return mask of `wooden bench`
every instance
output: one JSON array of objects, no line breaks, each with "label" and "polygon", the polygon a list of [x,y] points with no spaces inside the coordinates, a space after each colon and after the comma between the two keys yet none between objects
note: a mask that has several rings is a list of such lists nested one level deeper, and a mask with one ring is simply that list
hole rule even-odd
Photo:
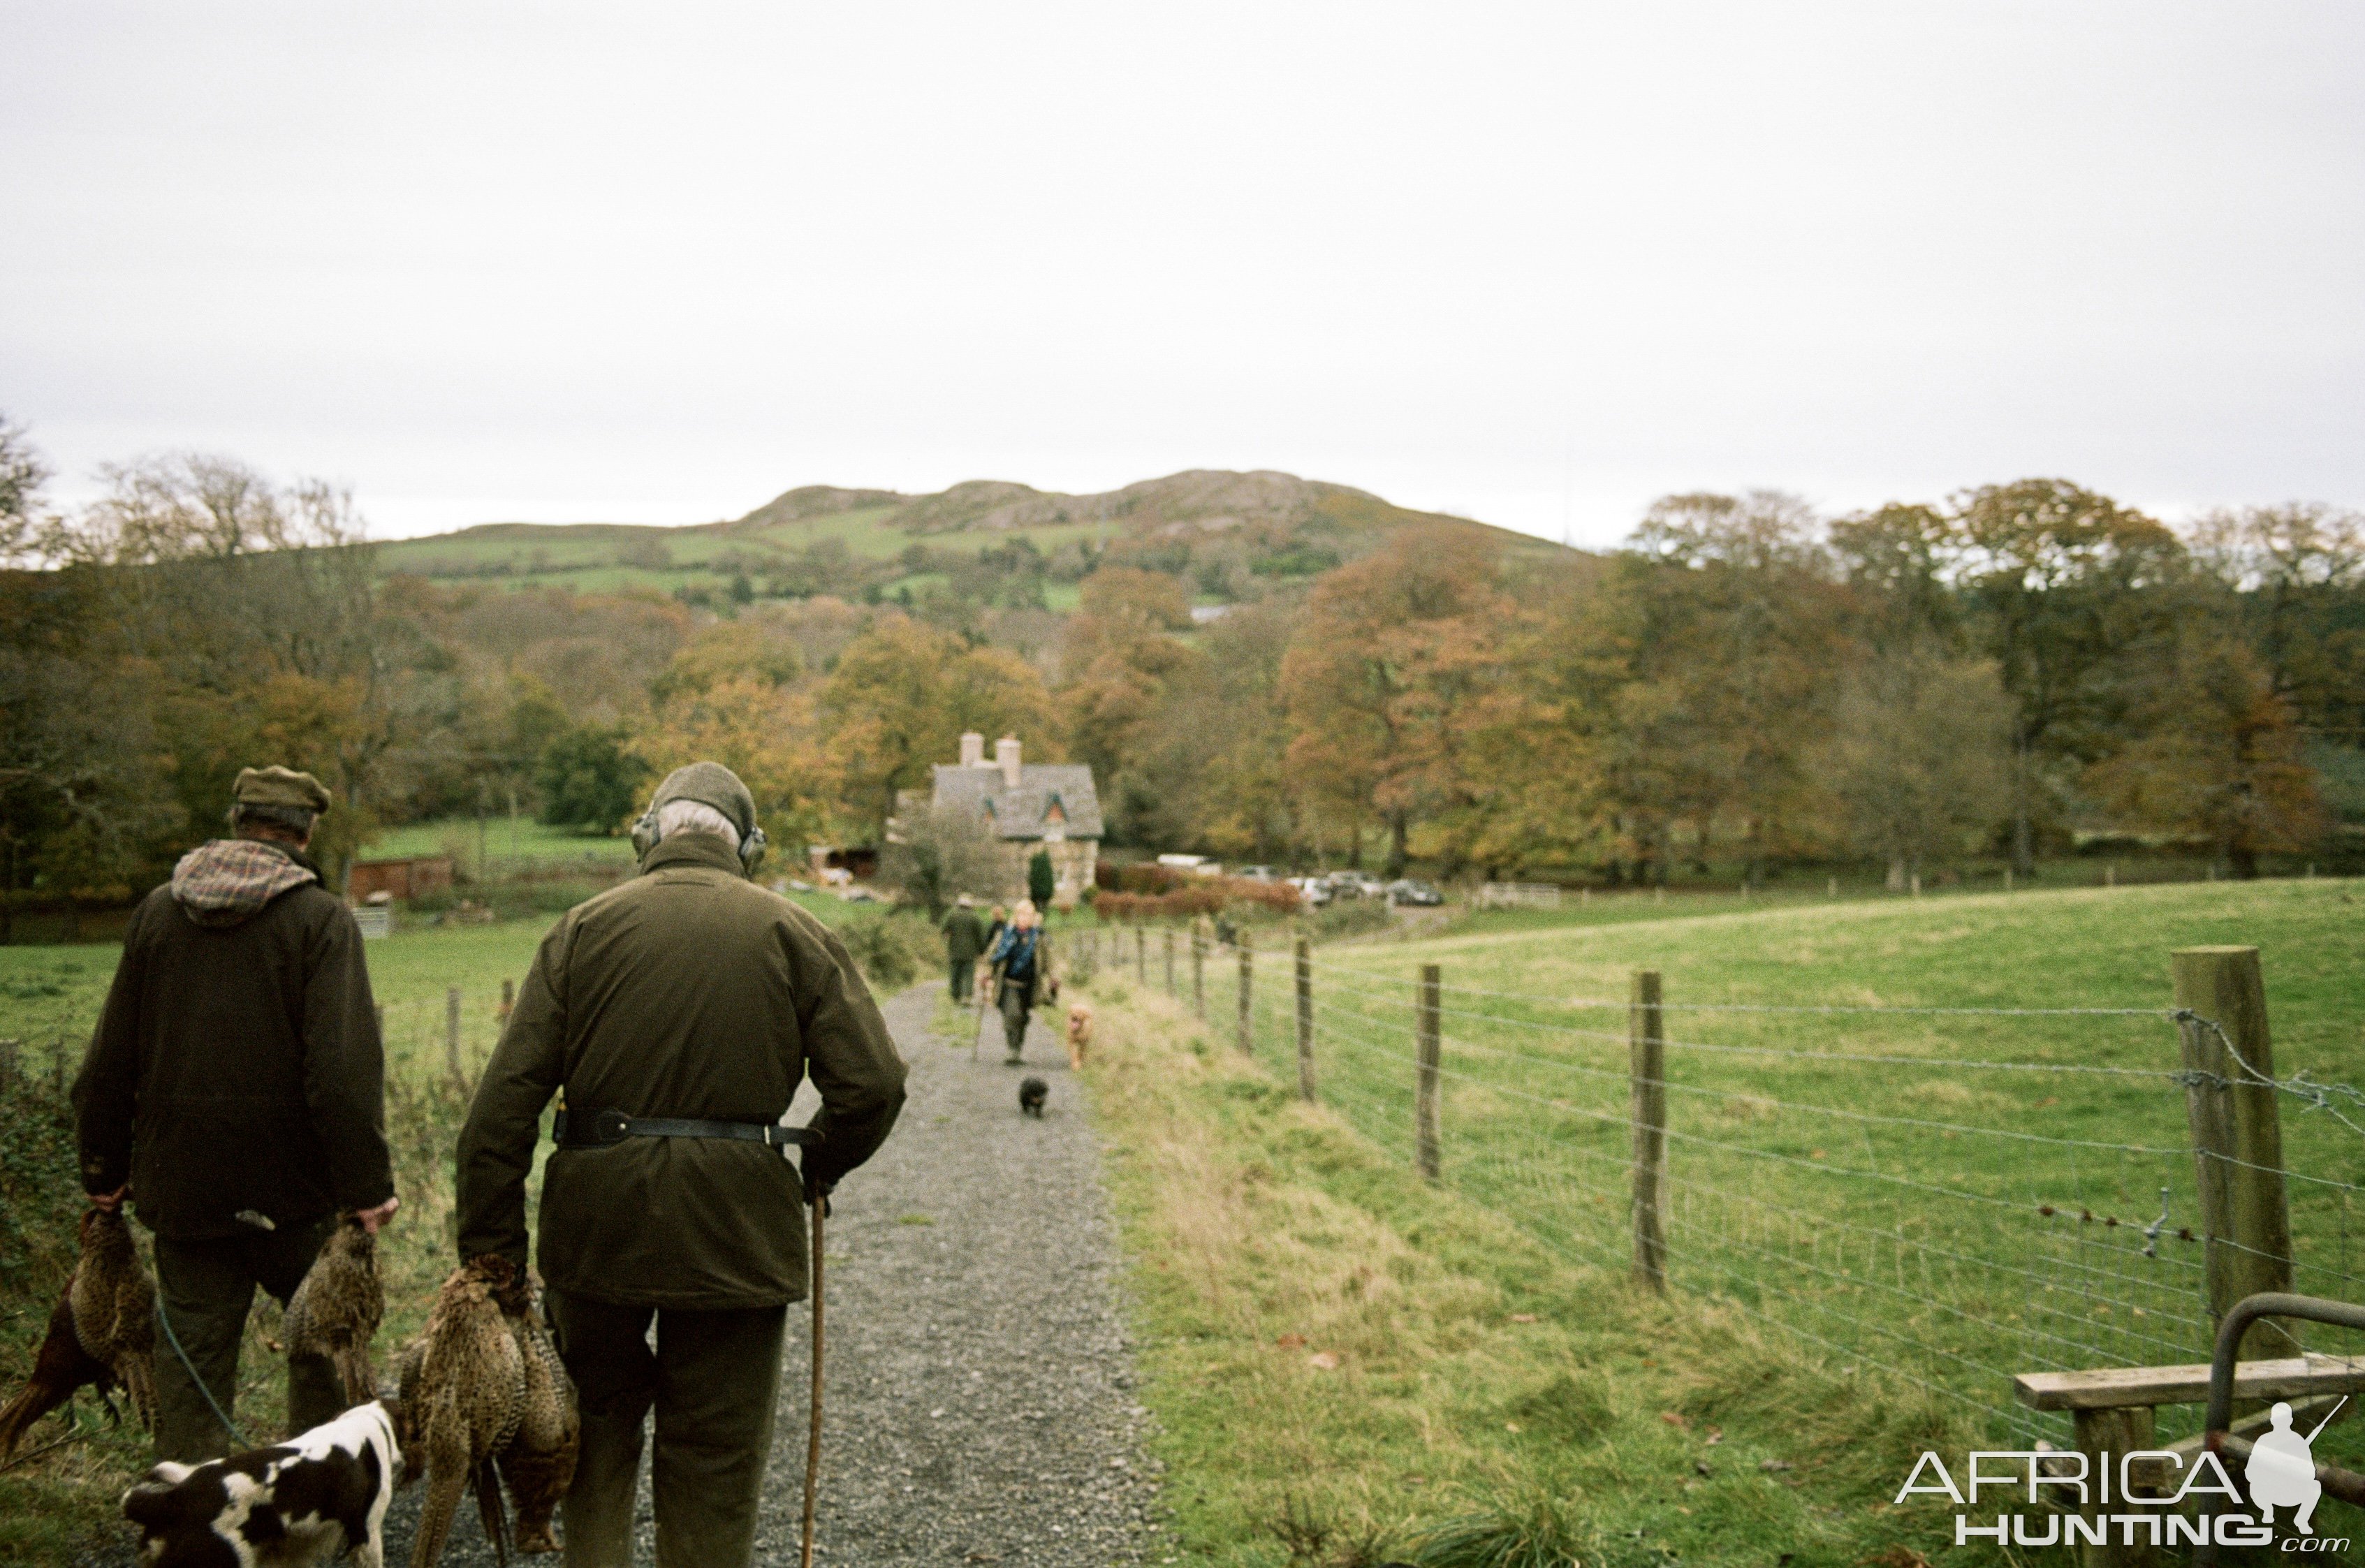
[{"label": "wooden bench", "polygon": [[[2088,1456],[2090,1470],[2105,1452],[2117,1455],[2153,1449],[2179,1454],[2189,1463],[2203,1445],[2201,1434],[2162,1446],[2155,1440],[2155,1409],[2161,1405],[2204,1404],[2209,1396],[2211,1365],[2202,1363],[2165,1367],[2124,1367],[2018,1374],[2013,1381],[2016,1400],[2034,1410],[2070,1412],[2075,1450]],[[2233,1386],[2236,1403],[2289,1402],[2293,1406],[2294,1425],[2305,1428],[2332,1412],[2344,1418],[2357,1407],[2354,1399],[2342,1406],[2341,1397],[2365,1393],[2365,1361],[2308,1353],[2298,1357],[2238,1362]],[[2081,1548],[2087,1568],[2130,1568],[2154,1561],[2152,1549],[2114,1544]],[[2247,1439],[2269,1427],[2269,1417],[2262,1411],[2236,1422],[2229,1431],[2228,1456],[2247,1450]],[[2141,1478],[2152,1488],[2169,1484],[2168,1464],[2154,1461],[2155,1473]]]}]

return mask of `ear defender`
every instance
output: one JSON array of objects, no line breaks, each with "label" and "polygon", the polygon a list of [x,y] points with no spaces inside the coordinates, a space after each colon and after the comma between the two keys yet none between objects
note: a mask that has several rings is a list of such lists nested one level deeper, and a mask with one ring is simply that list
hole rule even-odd
[{"label": "ear defender", "polygon": [[[660,839],[657,807],[654,802],[632,825],[630,834],[636,858],[644,856]],[[745,875],[752,876],[766,856],[769,839],[758,824],[753,828],[738,842],[737,850]]]}]

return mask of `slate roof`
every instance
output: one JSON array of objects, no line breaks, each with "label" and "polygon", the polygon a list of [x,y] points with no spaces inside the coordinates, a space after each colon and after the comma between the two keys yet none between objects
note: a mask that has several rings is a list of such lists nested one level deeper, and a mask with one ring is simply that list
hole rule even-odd
[{"label": "slate roof", "polygon": [[935,765],[932,804],[938,808],[957,807],[986,812],[998,836],[1005,839],[1040,840],[1050,828],[1059,828],[1070,838],[1099,838],[1104,830],[1091,767],[1082,765],[1023,764],[1019,788],[1005,790],[1001,768],[992,766],[973,767],[956,765]]}]

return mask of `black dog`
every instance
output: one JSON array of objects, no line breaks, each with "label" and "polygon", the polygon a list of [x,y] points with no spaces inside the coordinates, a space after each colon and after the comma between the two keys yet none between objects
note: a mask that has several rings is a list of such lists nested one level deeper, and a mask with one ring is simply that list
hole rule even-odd
[{"label": "black dog", "polygon": [[1048,1084],[1043,1079],[1030,1076],[1023,1080],[1018,1092],[1021,1113],[1041,1118],[1048,1093]]}]

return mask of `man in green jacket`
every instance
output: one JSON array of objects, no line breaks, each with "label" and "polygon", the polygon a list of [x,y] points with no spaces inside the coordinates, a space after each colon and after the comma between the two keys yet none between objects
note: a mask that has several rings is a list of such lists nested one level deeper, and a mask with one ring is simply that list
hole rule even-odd
[{"label": "man in green jacket", "polygon": [[[656,1414],[653,1483],[657,1562],[665,1568],[724,1568],[749,1562],[779,1387],[785,1311],[808,1290],[804,1204],[869,1158],[887,1136],[902,1103],[905,1067],[844,943],[808,913],[747,879],[763,845],[750,792],[728,768],[702,761],[669,775],[633,832],[643,851],[638,877],[570,911],[544,940],[476,1093],[458,1146],[459,1253],[526,1262],[525,1186],[545,1104],[562,1091],[565,1131],[544,1172],[536,1247],[558,1350],[577,1388],[583,1427],[577,1470],[563,1507],[566,1564],[629,1564],[644,1423]],[[807,1075],[822,1097],[800,1173],[784,1157],[778,1126]]]},{"label": "man in green jacket", "polygon": [[[276,767],[241,770],[233,788],[232,835],[195,848],[134,913],[109,993],[74,1090],[83,1182],[93,1204],[112,1210],[129,1196],[137,1218],[153,1232],[159,1312],[155,1351],[158,1458],[194,1463],[228,1454],[241,1344],[257,1285],[286,1304],[343,1211],[375,1232],[397,1210],[383,1112],[383,1053],[358,930],[343,901],[326,890],[305,849],[330,792],[311,775]],[[342,1381],[326,1356],[289,1356],[287,1427],[298,1432],[334,1417],[344,1406]]]},{"label": "man in green jacket", "polygon": [[955,909],[947,914],[942,928],[947,941],[950,996],[957,1006],[967,1004],[971,995],[976,960],[986,951],[986,935],[970,894],[958,894]]}]

